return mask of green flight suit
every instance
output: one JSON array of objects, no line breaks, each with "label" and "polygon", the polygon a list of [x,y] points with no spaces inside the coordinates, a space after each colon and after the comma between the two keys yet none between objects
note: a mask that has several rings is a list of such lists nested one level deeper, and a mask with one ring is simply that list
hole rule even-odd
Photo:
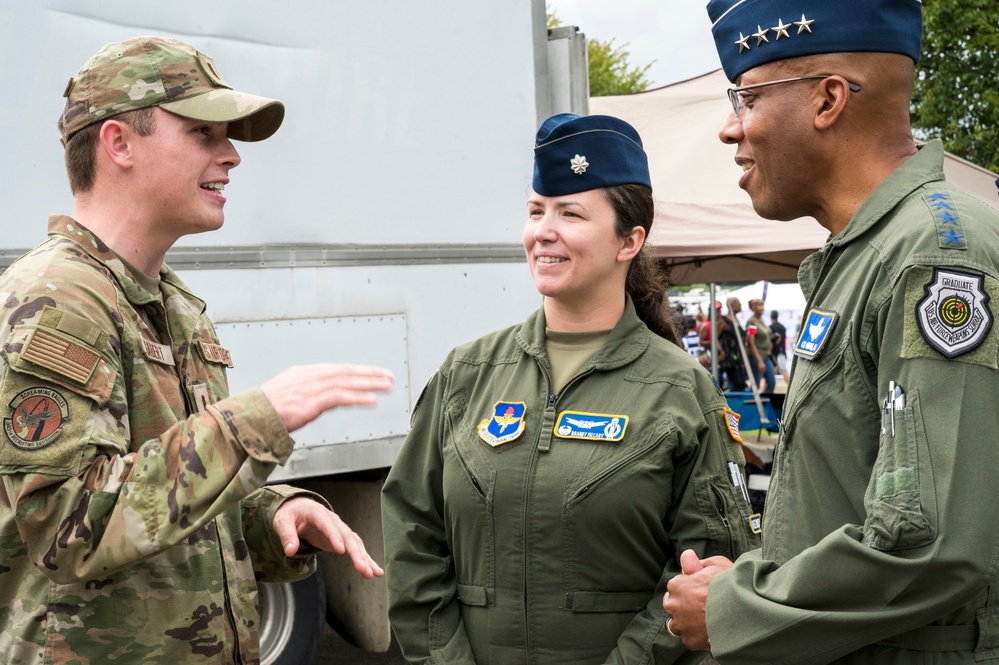
[{"label": "green flight suit", "polygon": [[[455,349],[427,385],[414,411],[412,429],[383,487],[383,512],[390,619],[404,654],[413,663],[500,665],[697,662],[704,655],[685,651],[679,640],[666,634],[662,599],[666,582],[679,572],[678,553],[690,547],[702,555],[737,554],[757,545],[749,505],[731,479],[729,463],[741,470],[744,456],[726,420],[726,403],[707,372],[678,347],[651,333],[637,316],[629,298],[625,314],[587,366],[556,395],[551,395],[543,309],[519,325]],[[492,422],[506,441],[487,443]]]},{"label": "green flight suit", "polygon": [[[710,582],[706,623],[713,653],[720,663],[782,665],[797,663],[966,663],[999,661],[999,523],[999,375],[996,371],[999,327],[993,324],[999,288],[999,213],[944,180],[942,144],[932,140],[886,179],[859,208],[846,229],[803,263],[798,276],[807,301],[806,318],[813,308],[839,314],[827,331],[820,313],[813,328],[803,320],[764,517],[763,549],[745,556]],[[886,413],[883,408],[892,381],[902,389],[906,401]],[[809,358],[822,338],[826,341],[819,355]]]},{"label": "green flight suit", "polygon": [[101,241],[69,217],[53,216],[49,221],[49,240],[14,263],[0,278],[4,314],[0,337],[0,404],[5,432],[0,436],[0,660],[6,665],[45,665],[53,663],[258,663],[257,580],[281,582],[301,578],[314,570],[314,556],[286,558],[270,523],[283,498],[304,492],[283,485],[258,491],[274,467],[288,458],[294,444],[272,405],[258,388],[229,397],[225,371],[229,359],[199,301],[166,265],[161,271],[160,294],[151,294]]}]

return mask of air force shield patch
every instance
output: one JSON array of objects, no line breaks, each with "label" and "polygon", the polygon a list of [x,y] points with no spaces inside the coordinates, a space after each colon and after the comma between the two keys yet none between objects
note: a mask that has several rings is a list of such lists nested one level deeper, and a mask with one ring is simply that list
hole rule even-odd
[{"label": "air force shield patch", "polygon": [[925,295],[916,306],[916,318],[919,329],[926,341],[935,349],[948,358],[953,358],[976,348],[984,341],[992,326],[993,316],[988,306],[989,296],[985,289],[983,276],[949,269],[934,268],[932,281],[925,286]]},{"label": "air force shield patch", "polygon": [[524,416],[526,412],[526,404],[522,402],[497,402],[493,408],[493,415],[481,421],[477,429],[479,437],[486,443],[493,447],[515,440],[524,432],[525,426]]}]

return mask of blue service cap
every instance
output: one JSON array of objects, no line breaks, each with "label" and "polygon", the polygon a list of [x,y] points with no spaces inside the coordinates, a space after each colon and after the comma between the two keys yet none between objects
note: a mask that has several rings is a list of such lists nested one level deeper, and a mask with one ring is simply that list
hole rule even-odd
[{"label": "blue service cap", "polygon": [[534,171],[532,186],[534,191],[543,196],[560,196],[610,186],[625,184],[642,184],[651,188],[648,160],[638,133],[630,124],[618,118],[604,115],[579,116],[571,113],[562,113],[547,118],[541,125],[536,135]]},{"label": "blue service cap", "polygon": [[903,54],[918,62],[921,47],[922,5],[918,0],[709,0],[707,7],[718,54],[727,77],[734,83],[745,71],[770,62],[807,55],[840,52],[886,52]]}]

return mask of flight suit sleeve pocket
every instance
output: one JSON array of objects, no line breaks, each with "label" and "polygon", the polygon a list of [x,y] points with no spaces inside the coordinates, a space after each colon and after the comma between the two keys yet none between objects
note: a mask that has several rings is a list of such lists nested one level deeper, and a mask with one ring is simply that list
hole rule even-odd
[{"label": "flight suit sleeve pocket", "polygon": [[720,473],[695,481],[695,490],[698,509],[705,522],[707,539],[704,556],[722,555],[733,560],[741,553],[742,548],[736,548],[736,543],[742,540],[733,529],[741,528],[742,513],[739,509],[740,502],[735,496],[736,488]]},{"label": "flight suit sleeve pocket", "polygon": [[606,613],[625,612],[634,613],[645,609],[652,596],[652,592],[586,592],[578,591],[566,593],[565,607],[573,612],[588,613]]},{"label": "flight suit sleeve pocket", "polygon": [[487,607],[495,604],[495,590],[481,586],[462,584],[458,584],[457,589],[458,601],[465,605],[480,607]]},{"label": "flight suit sleeve pocket", "polygon": [[883,551],[896,551],[923,546],[934,541],[937,535],[937,516],[935,484],[929,459],[928,445],[920,413],[918,390],[914,389],[907,394],[907,404],[904,410],[894,411],[894,434],[888,414],[880,440],[879,452],[865,498],[866,520],[864,527],[864,543],[871,547]]}]

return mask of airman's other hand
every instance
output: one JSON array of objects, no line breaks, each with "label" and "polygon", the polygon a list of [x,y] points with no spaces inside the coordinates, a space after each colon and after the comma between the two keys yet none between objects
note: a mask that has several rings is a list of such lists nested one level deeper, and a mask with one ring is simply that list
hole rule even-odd
[{"label": "airman's other hand", "polygon": [[729,568],[734,564],[726,558],[718,556],[700,560],[692,550],[686,550],[681,554],[680,561],[683,573],[670,580],[663,601],[664,609],[669,617],[668,624],[670,631],[680,637],[686,648],[694,650],[709,650],[710,646],[706,627],[705,608],[709,583],[715,575]]},{"label": "airman's other hand", "polygon": [[350,556],[355,570],[366,579],[383,576],[384,571],[368,554],[361,538],[344,523],[337,514],[319,503],[307,497],[294,497],[281,504],[274,516],[273,527],[280,539],[286,556],[293,556],[299,551],[301,539],[320,549]]},{"label": "airman's other hand", "polygon": [[312,421],[328,410],[343,406],[374,405],[377,401],[377,392],[389,392],[395,379],[389,370],[373,366],[342,364],[315,364],[293,367],[264,382],[260,387],[272,404],[289,432],[293,432]]}]

